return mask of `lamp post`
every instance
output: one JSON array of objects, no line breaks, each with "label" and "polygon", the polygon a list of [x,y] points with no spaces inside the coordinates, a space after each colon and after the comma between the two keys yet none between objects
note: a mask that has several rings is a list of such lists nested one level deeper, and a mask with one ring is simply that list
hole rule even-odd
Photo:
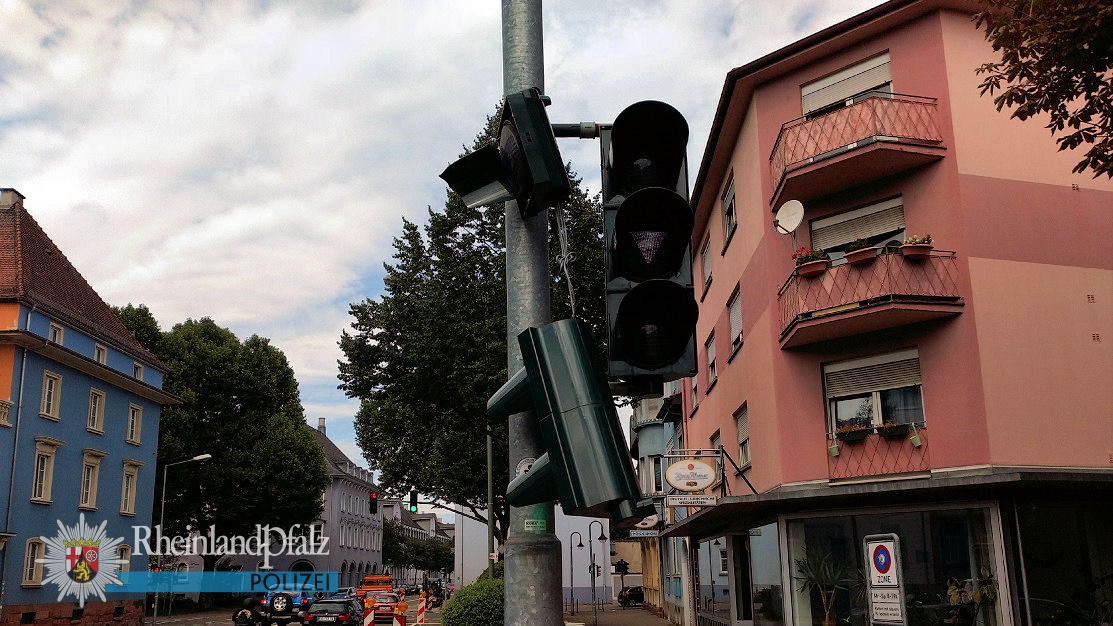
[{"label": "lamp post", "polygon": [[[204,461],[212,458],[212,454],[204,453],[185,460],[165,464],[162,485],[162,490],[160,506],[160,513],[158,529],[158,533],[161,534],[164,520],[167,480],[168,470],[170,466],[198,461]],[[152,624],[156,624],[158,619],[159,597],[160,596],[156,582],[155,605],[152,620]],[[161,548],[156,556],[156,569],[161,572]]]},{"label": "lamp post", "polygon": [[590,537],[591,529],[594,524],[600,524],[600,533],[598,539],[601,543],[607,540],[607,538],[603,531],[603,525],[601,521],[597,520],[592,520],[589,524],[589,554],[590,558],[589,573],[592,583],[592,598],[593,626],[597,626],[596,578],[595,559],[593,547],[593,541]]},{"label": "lamp post", "polygon": [[577,548],[582,550],[584,546],[582,542],[582,537],[581,533],[577,531],[573,531],[570,535],[569,540],[569,563],[570,585],[570,592],[571,614],[576,615],[576,608],[574,592],[574,571],[572,545],[572,536],[576,536],[579,538]]}]

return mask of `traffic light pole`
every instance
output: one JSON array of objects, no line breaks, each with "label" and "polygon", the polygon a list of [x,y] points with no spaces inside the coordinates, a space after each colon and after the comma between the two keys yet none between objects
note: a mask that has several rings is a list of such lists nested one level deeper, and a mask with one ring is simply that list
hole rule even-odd
[{"label": "traffic light pole", "polygon": [[[505,624],[562,625],[560,542],[554,532],[555,519],[552,502],[510,508],[510,520],[505,549]],[[546,211],[523,221],[515,201],[505,204],[508,373],[513,374],[523,367],[523,360],[517,341],[518,334],[530,327],[544,325],[550,321],[549,278]],[[544,90],[544,75],[541,0],[502,0],[504,93],[509,94],[533,87]],[[543,452],[535,416],[530,412],[522,412],[509,417],[509,470],[512,478]]]}]

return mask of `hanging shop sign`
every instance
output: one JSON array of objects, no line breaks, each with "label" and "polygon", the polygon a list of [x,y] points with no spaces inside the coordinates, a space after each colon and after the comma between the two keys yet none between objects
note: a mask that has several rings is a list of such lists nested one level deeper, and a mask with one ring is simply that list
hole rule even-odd
[{"label": "hanging shop sign", "polygon": [[701,491],[718,482],[718,469],[715,464],[701,459],[692,458],[678,460],[667,467],[665,474],[665,479],[671,486],[680,491],[691,492]]}]

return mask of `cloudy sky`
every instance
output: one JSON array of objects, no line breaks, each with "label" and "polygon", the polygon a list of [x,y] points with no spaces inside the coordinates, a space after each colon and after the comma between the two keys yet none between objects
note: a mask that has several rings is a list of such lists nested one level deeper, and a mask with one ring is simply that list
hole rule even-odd
[{"label": "cloudy sky", "polygon": [[[0,1],[0,184],[25,194],[25,205],[108,304],[146,303],[165,329],[188,318],[210,317],[243,337],[260,333],[284,351],[296,371],[308,419],[327,418],[330,436],[354,459],[361,459],[351,426],[356,404],[337,390],[337,339],[349,323],[348,304],[381,294],[383,269],[404,216],[424,224],[426,207],[443,207],[446,189],[437,176],[475,136],[502,96],[500,2],[495,0],[224,0],[204,1],[168,0]],[[873,0],[551,0],[544,3],[545,79],[552,122],[611,121],[626,105],[645,98],[667,101],[685,114],[691,127],[690,160],[698,164],[727,71],[879,3]],[[593,141],[561,139],[560,148],[590,189],[598,191],[598,144]]]}]

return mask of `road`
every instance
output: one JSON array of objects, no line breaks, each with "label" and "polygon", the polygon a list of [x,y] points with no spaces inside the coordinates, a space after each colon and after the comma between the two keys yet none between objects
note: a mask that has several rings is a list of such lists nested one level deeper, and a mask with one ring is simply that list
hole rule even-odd
[{"label": "road", "polygon": [[[212,611],[172,615],[168,617],[159,615],[157,624],[169,626],[208,626],[212,625],[231,626],[232,609],[223,609],[218,611]],[[430,626],[440,626],[440,608],[426,612],[426,618],[425,623]],[[407,626],[416,625],[416,604],[412,604],[407,613]],[[149,615],[145,623],[150,626],[151,620]]]}]

